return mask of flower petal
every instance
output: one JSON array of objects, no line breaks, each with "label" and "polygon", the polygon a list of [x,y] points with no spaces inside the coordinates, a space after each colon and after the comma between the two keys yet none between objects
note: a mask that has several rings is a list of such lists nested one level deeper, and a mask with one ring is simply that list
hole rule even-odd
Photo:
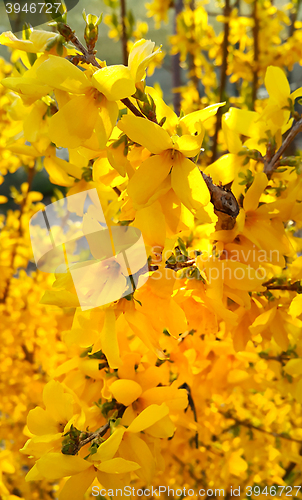
[{"label": "flower petal", "polygon": [[82,93],[91,86],[91,85],[84,72],[82,71],[68,60],[58,56],[50,55],[48,59],[41,64],[37,71],[37,76],[39,80],[53,88],[74,93]]},{"label": "flower petal", "polygon": [[164,403],[160,405],[160,406],[156,404],[152,404],[142,411],[133,421],[128,428],[126,432],[131,432],[136,433],[140,432],[151,426],[163,418],[169,413],[169,407]]},{"label": "flower petal", "polygon": [[128,183],[128,193],[133,202],[134,208],[136,207],[142,208],[143,205],[148,203],[148,201],[168,175],[172,165],[172,161],[170,153],[168,152],[165,154],[152,156],[143,162]]},{"label": "flower petal", "polygon": [[124,115],[118,123],[118,127],[133,141],[143,146],[154,154],[159,154],[168,149],[172,149],[173,144],[168,132],[155,123],[143,118],[130,115]]},{"label": "flower petal", "polygon": [[43,401],[45,405],[47,411],[52,418],[58,422],[67,423],[73,415],[73,398],[71,394],[65,393],[62,385],[57,381],[52,380],[44,387],[43,394]]},{"label": "flower petal", "polygon": [[93,74],[92,79],[92,83],[99,91],[105,95],[108,100],[113,101],[119,100],[124,98],[129,97],[135,93],[136,89],[135,84],[130,71],[126,66],[120,65],[112,65],[114,66],[105,67],[98,70]]},{"label": "flower petal", "polygon": [[201,110],[196,111],[188,114],[183,117],[179,120],[179,124],[182,129],[186,130],[191,133],[198,131],[198,126],[199,122],[203,122],[217,113],[217,110],[221,107],[225,105],[225,101],[221,103],[213,104]]},{"label": "flower petal", "polygon": [[155,43],[150,40],[141,39],[134,43],[131,49],[128,60],[128,64],[133,80],[134,78],[135,83],[141,81],[145,76],[145,71],[149,63],[161,50],[160,48],[153,52],[154,47]]},{"label": "flower petal", "polygon": [[85,493],[93,481],[96,475],[96,473],[93,467],[73,476],[68,479],[63,488],[59,494],[59,500],[83,500]]},{"label": "flower petal", "polygon": [[176,194],[184,205],[191,211],[196,211],[205,206],[210,202],[210,194],[205,182],[198,168],[194,163],[183,156],[177,158],[173,162],[173,167],[171,175],[171,185]]},{"label": "flower petal", "polygon": [[119,348],[117,338],[116,328],[115,323],[115,315],[113,310],[106,310],[105,317],[104,325],[101,334],[101,339],[102,349],[108,361],[110,368],[117,368],[121,365],[121,361],[119,353]]},{"label": "flower petal", "polygon": [[260,172],[255,174],[254,180],[252,186],[248,190],[244,199],[243,204],[244,210],[247,212],[256,210],[258,207],[260,197],[263,192],[268,184],[268,179],[265,173]]},{"label": "flower petal", "polygon": [[110,387],[110,390],[116,400],[126,406],[128,406],[134,402],[142,393],[142,389],[140,385],[136,382],[130,379],[121,379],[113,382]]},{"label": "flower petal", "polygon": [[40,407],[37,407],[29,411],[27,418],[27,425],[29,430],[32,434],[39,435],[55,434],[58,432],[58,428],[57,423],[50,414]]},{"label": "flower petal", "polygon": [[287,79],[284,72],[281,68],[274,66],[268,66],[265,76],[265,86],[270,96],[274,98],[277,102],[281,104],[281,108],[283,104],[287,99],[290,95],[290,87]]},{"label": "flower petal", "polygon": [[183,135],[177,139],[176,145],[178,146],[180,152],[184,154],[185,156],[189,157],[193,157],[197,155],[200,151],[204,136],[205,130],[202,128],[201,132],[197,135],[191,135],[187,134]]},{"label": "flower petal", "polygon": [[78,147],[91,137],[96,123],[98,113],[98,109],[95,105],[93,99],[90,99],[86,96],[77,96],[73,98],[56,113],[50,120],[49,125],[49,129],[51,140],[59,147],[71,148],[72,149]]},{"label": "flower petal", "polygon": [[123,474],[129,472],[134,471],[140,468],[139,464],[135,462],[123,459],[123,458],[118,457],[104,462],[96,466],[99,471],[104,472],[112,474]]},{"label": "flower petal", "polygon": [[42,474],[44,478],[52,480],[59,479],[67,476],[71,476],[87,470],[93,465],[79,456],[65,455],[61,453],[48,453],[39,459],[36,463],[38,471]]},{"label": "flower petal", "polygon": [[122,440],[124,434],[126,430],[125,427],[120,426],[114,431],[112,435],[103,442],[98,448],[96,453],[90,456],[92,461],[107,461],[112,459],[118,450],[120,444]]}]

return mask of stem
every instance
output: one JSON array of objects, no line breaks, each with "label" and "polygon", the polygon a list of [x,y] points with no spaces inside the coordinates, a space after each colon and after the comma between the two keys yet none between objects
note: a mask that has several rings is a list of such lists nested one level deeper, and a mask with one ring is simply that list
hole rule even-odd
[{"label": "stem", "polygon": [[[173,88],[177,88],[181,86],[181,75],[180,58],[180,54],[178,53],[172,56],[172,84]],[[172,33],[177,34],[177,20],[178,14],[180,14],[183,8],[183,0],[176,0],[174,5],[175,5],[174,28]],[[173,104],[175,113],[179,116],[180,112],[181,95],[179,91],[174,93]]]},{"label": "stem", "polygon": [[[227,59],[228,55],[229,33],[229,17],[231,9],[230,6],[230,0],[225,0],[225,5],[223,14],[225,18],[224,29],[224,36],[222,46],[222,63],[220,73],[220,81],[219,98],[219,102],[222,102],[225,94],[226,83],[227,79]],[[218,134],[221,127],[222,108],[219,108],[216,115],[216,122],[215,131],[213,139],[212,158],[213,162],[217,159],[217,148]]]},{"label": "stem", "polygon": [[297,281],[291,284],[271,285],[266,286],[267,290],[276,290],[287,291],[285,290],[292,291],[300,291],[302,287],[301,286],[300,281]]},{"label": "stem", "polygon": [[[292,461],[292,463],[291,461],[285,471],[285,473],[282,478],[285,482],[287,480],[291,473],[294,469],[297,464],[297,463]],[[300,457],[302,454],[302,446],[301,446],[299,452]]]},{"label": "stem", "polygon": [[[58,29],[60,33],[65,39],[66,41],[70,41],[76,48],[78,50],[83,54],[86,63],[89,63],[98,68],[101,69],[100,64],[96,60],[94,54],[89,53],[87,49],[84,47],[75,34],[67,24],[61,25],[63,26],[58,25]],[[125,106],[133,112],[133,114],[139,117],[146,118],[131,102],[128,98],[122,99],[121,100]]]},{"label": "stem", "polygon": [[241,425],[252,430],[258,431],[266,434],[271,436],[275,438],[285,439],[292,442],[302,443],[302,440],[297,439],[289,437],[279,433],[275,433],[258,427],[254,425],[249,422],[240,420],[235,417],[229,412],[223,412],[219,410],[218,410],[220,414],[226,418],[226,419],[230,419],[234,420],[236,424]]},{"label": "stem", "polygon": [[[291,13],[290,18],[290,23],[288,37],[293,37],[293,36],[296,30],[295,25],[296,20],[297,22],[299,10],[301,4],[301,0],[297,0],[296,2],[296,6],[294,12]],[[288,79],[290,84],[293,83],[293,70],[290,70],[288,74]]]},{"label": "stem", "polygon": [[290,16],[290,19],[291,23],[289,28],[289,32],[288,36],[290,37],[293,36],[294,33],[296,29],[294,25],[297,20],[300,6],[301,4],[301,0],[297,0],[296,5],[296,7],[294,11]]},{"label": "stem", "polygon": [[274,170],[278,165],[278,161],[283,154],[287,148],[295,138],[302,130],[302,119],[300,119],[292,128],[284,141],[278,150],[270,161],[265,163],[264,168],[264,173],[270,178]]},{"label": "stem", "polygon": [[126,30],[126,26],[125,22],[126,16],[126,5],[125,0],[121,0],[121,16],[122,36],[121,40],[122,42],[122,47],[123,63],[126,67],[128,63],[128,57],[127,42],[128,38]]},{"label": "stem", "polygon": [[[93,433],[92,433],[86,438],[80,441],[79,442],[75,450],[75,454],[77,454],[80,449],[84,446],[92,441],[97,438],[100,437],[104,436],[109,429],[110,427],[110,421],[107,422]],[[116,418],[121,418],[126,408],[124,405],[119,405],[118,410],[118,412]]]},{"label": "stem", "polygon": [[[193,84],[197,90],[199,95],[200,95],[199,90],[199,80],[196,74],[196,67],[194,58],[194,54],[189,52],[188,56],[189,76]],[[190,4],[190,8],[192,12],[193,16],[193,20],[191,30],[192,28],[192,38],[194,42],[196,39],[194,16],[194,12],[196,7],[195,2],[195,0],[191,0]]]},{"label": "stem", "polygon": [[259,19],[257,13],[257,0],[254,0],[253,20],[254,20],[253,32],[254,54],[254,64],[253,73],[252,94],[252,98],[251,109],[254,110],[258,87],[258,76],[259,54]]},{"label": "stem", "polygon": [[129,98],[123,98],[125,99],[121,99],[121,101],[135,116],[140,117],[146,119],[146,116],[141,113],[132,103]]}]

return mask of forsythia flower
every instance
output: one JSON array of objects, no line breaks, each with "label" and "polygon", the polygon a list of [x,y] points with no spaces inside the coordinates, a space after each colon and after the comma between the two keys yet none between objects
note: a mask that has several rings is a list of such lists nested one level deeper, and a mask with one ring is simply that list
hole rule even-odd
[{"label": "forsythia flower", "polygon": [[136,209],[142,208],[151,204],[162,194],[168,191],[171,187],[183,204],[198,217],[207,221],[212,221],[211,211],[209,206],[210,198],[206,185],[197,167],[192,161],[188,160],[187,156],[196,156],[200,151],[204,135],[204,129],[202,123],[215,113],[221,104],[217,104],[178,119],[176,115],[171,113],[169,126],[175,126],[175,131],[173,135],[157,124],[138,117],[127,115],[119,121],[118,126],[130,139],[146,148],[152,155],[144,161],[131,178],[128,185],[128,193]]}]

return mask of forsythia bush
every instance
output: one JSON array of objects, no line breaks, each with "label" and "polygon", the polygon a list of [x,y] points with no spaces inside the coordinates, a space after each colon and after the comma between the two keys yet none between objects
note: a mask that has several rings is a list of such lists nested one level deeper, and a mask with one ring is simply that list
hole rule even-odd
[{"label": "forsythia bush", "polygon": [[[189,53],[197,55],[191,70],[197,79],[204,78],[205,98],[195,98],[191,79],[181,91],[183,110],[179,116],[164,101],[159,90],[147,85],[146,70],[162,63],[160,48],[145,38],[128,43],[128,64],[107,66],[94,52],[100,18],[84,14],[86,49],[68,25],[65,11],[55,23],[58,33],[25,28],[23,40],[7,31],[0,36],[0,43],[11,48],[13,66],[1,60],[0,169],[2,175],[24,167],[29,180],[12,192],[19,209],[1,216],[0,252],[1,410],[0,493],[2,500],[35,499],[83,500],[85,494],[114,498],[119,488],[123,495],[158,497],[158,487],[174,490],[176,498],[209,498],[217,488],[226,499],[240,488],[240,498],[276,496],[300,496],[302,440],[302,244],[296,232],[302,227],[301,194],[302,185],[301,156],[287,156],[286,149],[302,129],[302,120],[295,107],[295,100],[302,96],[302,87],[292,92],[283,68],[282,48],[277,48],[277,65],[269,57],[269,50],[257,60],[257,86],[263,81],[269,97],[251,106],[248,84],[225,113],[225,101],[213,100],[216,74],[205,51],[214,51],[211,58],[221,57],[221,46],[208,26],[204,6],[188,4],[179,15],[173,50],[185,61]],[[120,286],[122,298],[94,308],[81,308],[70,271],[53,275],[27,267],[32,258],[29,230],[30,219],[44,207],[42,194],[31,190],[33,178],[43,164],[53,184],[67,188],[68,211],[87,220],[85,191],[96,189],[108,226],[133,226],[142,232],[148,258],[147,281],[127,295],[128,285],[121,270],[115,270],[113,286]],[[251,37],[240,35],[253,20],[236,25],[234,11],[230,19],[231,46],[227,71],[233,81],[253,81],[253,65],[243,61],[252,59]],[[274,44],[286,16],[267,11],[267,2],[262,2],[256,14],[261,21],[260,43],[265,45],[269,29],[275,32]],[[83,284],[85,298],[110,295],[110,271],[108,283],[99,291],[97,275]],[[170,2],[150,3],[149,12],[159,22],[166,19]],[[214,161],[209,149],[219,122],[220,157]],[[187,36],[186,25],[207,35],[199,47]],[[90,210],[91,228],[101,226]],[[298,45],[291,64],[301,58]],[[302,33],[299,26],[292,36],[299,40]],[[72,195],[79,195],[80,203],[73,203]],[[62,160],[61,147],[69,154]]]}]

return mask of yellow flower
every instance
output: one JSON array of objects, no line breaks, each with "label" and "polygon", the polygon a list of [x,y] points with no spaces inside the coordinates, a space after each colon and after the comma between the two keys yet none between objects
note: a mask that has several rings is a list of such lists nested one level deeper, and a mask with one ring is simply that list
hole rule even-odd
[{"label": "yellow flower", "polygon": [[50,138],[59,147],[75,148],[82,145],[90,149],[98,150],[104,148],[116,122],[118,114],[118,107],[115,101],[131,95],[135,92],[135,86],[128,69],[123,66],[113,66],[102,68],[91,75],[89,71],[83,72],[67,60],[53,55],[39,67],[37,74],[38,80],[51,86],[55,91],[59,106],[59,111],[49,120]]},{"label": "yellow flower", "polygon": [[38,30],[30,31],[29,40],[19,40],[11,31],[3,32],[0,36],[0,44],[6,46],[10,48],[32,53],[37,53],[45,51],[47,45],[52,41],[60,35],[49,31]]},{"label": "yellow flower", "polygon": [[160,48],[153,52],[155,45],[155,43],[149,40],[142,39],[136,42],[135,42],[130,51],[128,59],[128,66],[130,70],[133,79],[135,83],[139,82],[144,79],[146,75],[145,71],[149,63],[161,52]]},{"label": "yellow flower", "polygon": [[48,55],[43,55],[37,59],[32,67],[23,73],[23,75],[19,77],[8,77],[1,81],[1,84],[5,87],[15,92],[21,96],[23,101],[27,106],[33,103],[37,100],[51,92],[52,88],[49,84],[42,82],[37,77],[37,70],[40,65],[47,59]]},{"label": "yellow flower", "polygon": [[302,88],[297,89],[291,93],[289,83],[284,72],[281,68],[274,66],[268,66],[265,77],[265,85],[269,95],[269,100],[263,112],[260,117],[261,120],[266,120],[270,119],[275,126],[282,127],[288,123],[290,116],[290,109],[283,109],[288,107],[291,100],[293,103],[296,98],[302,96]]},{"label": "yellow flower", "polygon": [[119,121],[118,126],[130,139],[146,148],[152,155],[143,162],[131,178],[128,185],[128,193],[133,203],[134,208],[138,210],[153,203],[161,195],[168,191],[171,186],[182,203],[199,218],[210,223],[215,218],[210,201],[210,194],[198,168],[187,156],[192,157],[197,155],[200,151],[204,135],[204,129],[202,123],[211,116],[215,114],[217,110],[222,104],[217,104],[178,119],[172,115],[170,120],[177,124],[173,135],[157,124],[142,118],[126,115]]}]

